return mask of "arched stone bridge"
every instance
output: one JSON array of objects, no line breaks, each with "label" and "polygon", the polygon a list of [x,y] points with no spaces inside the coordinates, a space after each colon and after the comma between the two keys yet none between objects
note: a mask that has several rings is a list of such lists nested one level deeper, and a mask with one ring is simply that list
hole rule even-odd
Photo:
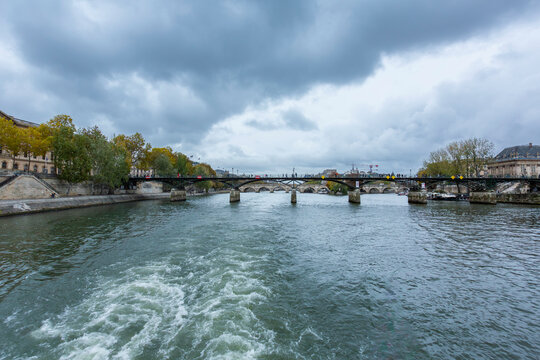
[{"label": "arched stone bridge", "polygon": [[[257,193],[266,191],[269,192],[277,192],[281,191],[288,192],[292,190],[294,186],[287,184],[279,183],[253,183],[241,186],[239,189],[242,192],[255,192]],[[301,193],[329,193],[329,189],[325,185],[315,184],[308,184],[304,183],[296,186],[296,190]]]},{"label": "arched stone bridge", "polygon": [[[268,183],[252,183],[244,185],[238,189],[242,192],[277,192],[281,191],[288,192],[294,188],[291,185],[277,182],[270,182]],[[373,183],[367,183],[360,186],[360,191],[363,193],[375,194],[390,193],[395,193],[400,192],[406,189],[406,187],[398,183],[393,183],[375,182]],[[301,193],[316,193],[323,194],[331,192],[325,184],[316,184],[304,183],[296,186],[296,190]]]}]

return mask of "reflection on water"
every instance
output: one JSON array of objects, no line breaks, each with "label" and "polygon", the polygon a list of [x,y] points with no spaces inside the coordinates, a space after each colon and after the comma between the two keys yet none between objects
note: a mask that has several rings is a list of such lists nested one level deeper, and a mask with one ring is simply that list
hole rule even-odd
[{"label": "reflection on water", "polygon": [[4,319],[0,331],[0,358],[76,358],[83,356],[98,358],[178,358],[182,359],[241,358],[285,359],[416,358],[538,358],[540,338],[539,208],[507,205],[488,206],[443,202],[409,207],[405,198],[392,195],[364,195],[360,206],[348,204],[346,197],[298,193],[298,205],[291,206],[288,193],[242,194],[241,203],[229,205],[227,195],[189,199],[185,204],[154,201],[0,219],[0,316]]}]

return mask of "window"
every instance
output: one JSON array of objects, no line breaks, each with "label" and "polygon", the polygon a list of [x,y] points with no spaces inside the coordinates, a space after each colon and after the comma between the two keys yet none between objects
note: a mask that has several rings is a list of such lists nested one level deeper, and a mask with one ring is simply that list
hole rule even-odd
[{"label": "window", "polygon": [[24,167],[24,171],[28,171],[29,167],[28,169],[28,164],[25,164]]},{"label": "window", "polygon": [[36,172],[38,171],[38,166],[36,165],[33,166],[33,171]]},{"label": "window", "polygon": [[2,169],[7,169],[7,162],[3,161],[2,164]]},{"label": "window", "polygon": [[44,166],[42,170],[43,174],[47,174],[48,172],[47,168],[45,167]]},{"label": "window", "polygon": [[51,175],[52,174],[56,173],[55,172],[55,167],[54,166],[50,168]]},{"label": "window", "polygon": [[14,163],[13,168],[14,170],[18,170],[19,168],[19,167],[18,163]]}]

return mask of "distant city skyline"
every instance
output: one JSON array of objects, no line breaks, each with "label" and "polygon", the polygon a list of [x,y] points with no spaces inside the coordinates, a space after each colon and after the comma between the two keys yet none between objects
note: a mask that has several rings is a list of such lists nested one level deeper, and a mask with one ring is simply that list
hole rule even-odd
[{"label": "distant city skyline", "polygon": [[505,147],[539,142],[540,126],[540,1],[500,0],[440,2],[413,0],[402,4],[391,1],[293,1],[152,2],[76,1],[5,1],[0,6],[4,20],[0,28],[0,111],[31,122],[44,122],[58,114],[70,114],[78,127],[99,126],[107,135],[140,133],[155,147],[169,146],[221,170],[238,169],[239,173],[291,173],[316,173],[328,168],[350,169],[353,163],[366,172],[369,164],[379,164],[379,172],[415,173],[429,153],[461,138],[480,137],[494,141],[496,154]]}]

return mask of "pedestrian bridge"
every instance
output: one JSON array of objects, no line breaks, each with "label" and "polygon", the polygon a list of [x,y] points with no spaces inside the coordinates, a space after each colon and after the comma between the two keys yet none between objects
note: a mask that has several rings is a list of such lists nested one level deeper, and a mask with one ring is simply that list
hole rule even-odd
[{"label": "pedestrian bridge", "polygon": [[230,202],[240,202],[240,192],[260,192],[264,191],[273,192],[280,191],[291,192],[291,202],[296,203],[296,191],[303,193],[328,193],[327,181],[329,181],[343,185],[348,189],[349,203],[360,203],[360,193],[386,193],[399,192],[409,188],[409,203],[426,203],[425,192],[419,192],[421,188],[427,190],[432,189],[439,183],[456,183],[459,192],[460,185],[465,188],[467,192],[483,192],[492,190],[497,183],[513,181],[528,182],[530,192],[538,192],[540,188],[540,178],[486,178],[482,177],[468,178],[460,175],[447,177],[407,177],[386,175],[377,177],[361,176],[331,177],[331,178],[307,176],[303,177],[264,177],[251,175],[239,177],[206,177],[200,176],[178,177],[131,177],[124,186],[132,187],[141,182],[156,181],[169,184],[175,188],[171,192],[171,201],[182,201],[186,199],[185,185],[210,181],[221,184],[231,189]]}]

